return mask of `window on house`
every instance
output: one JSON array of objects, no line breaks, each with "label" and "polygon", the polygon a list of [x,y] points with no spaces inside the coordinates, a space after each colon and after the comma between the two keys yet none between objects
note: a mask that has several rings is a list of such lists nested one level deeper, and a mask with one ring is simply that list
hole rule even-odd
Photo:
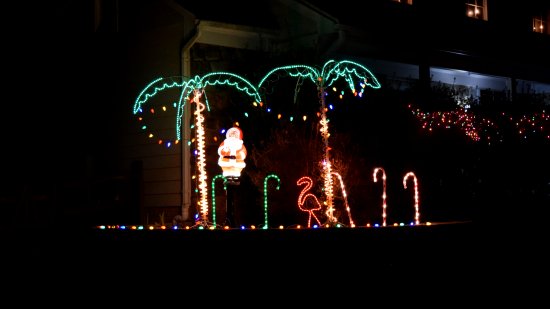
[{"label": "window on house", "polygon": [[540,33],[548,33],[547,27],[547,23],[545,19],[541,16],[539,16],[533,18],[533,32]]},{"label": "window on house", "polygon": [[488,20],[487,7],[486,0],[468,0],[466,3],[466,15],[471,18],[484,20]]},{"label": "window on house", "polygon": [[392,1],[400,3],[402,3],[406,4],[411,5],[413,4],[413,0],[392,0]]}]

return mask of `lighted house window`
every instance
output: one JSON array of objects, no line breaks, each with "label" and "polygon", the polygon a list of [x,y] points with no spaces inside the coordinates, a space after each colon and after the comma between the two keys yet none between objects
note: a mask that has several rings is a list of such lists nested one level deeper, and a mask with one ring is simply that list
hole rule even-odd
[{"label": "lighted house window", "polygon": [[406,4],[411,5],[413,4],[413,0],[392,0],[392,1],[400,3],[402,3]]},{"label": "lighted house window", "polygon": [[488,20],[487,7],[486,0],[470,0],[466,2],[466,15],[471,18],[484,20]]},{"label": "lighted house window", "polygon": [[541,17],[534,17],[533,20],[533,32],[542,33],[547,33],[547,23],[545,19]]}]

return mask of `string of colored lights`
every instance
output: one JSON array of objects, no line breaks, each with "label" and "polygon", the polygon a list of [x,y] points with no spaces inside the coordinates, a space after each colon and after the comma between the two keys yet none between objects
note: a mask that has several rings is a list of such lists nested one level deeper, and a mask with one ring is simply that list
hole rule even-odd
[{"label": "string of colored lights", "polygon": [[[411,105],[409,105],[414,115],[421,121],[424,128],[430,131],[436,128],[443,128],[460,127],[473,140],[480,141],[483,137],[489,144],[495,141],[502,142],[504,137],[499,131],[499,127],[495,123],[495,121],[482,117],[475,117],[472,112],[460,107],[453,111],[427,113],[423,112],[418,108],[413,109]],[[543,111],[520,116],[516,121],[513,116],[508,116],[503,111],[501,115],[518,129],[516,131],[522,140],[528,140],[542,136],[547,140],[550,140],[550,130],[548,124],[550,119],[550,115]],[[134,114],[143,113],[142,105],[159,93],[165,90],[176,87],[181,88],[187,88],[187,82],[183,82],[183,77],[167,77],[165,78],[158,78],[153,81],[144,88],[136,99],[134,106]],[[179,139],[171,139],[159,136],[157,143],[169,147],[174,144],[179,143]],[[277,114],[278,119],[289,119],[298,118],[298,115],[285,116],[281,114]],[[142,130],[149,129],[148,125],[142,118],[146,115],[142,115],[137,119],[143,123]],[[221,72],[212,74],[234,78],[235,74]],[[210,81],[206,84],[221,84],[224,82],[220,79],[217,81]],[[304,68],[303,74],[313,80],[309,71]],[[191,82],[200,84],[202,78],[196,77]],[[246,81],[241,84],[248,85],[246,90],[253,88],[249,82]],[[281,68],[290,69],[301,66],[288,66]],[[162,108],[165,112],[170,110],[164,104]],[[147,137],[151,138],[155,137],[153,133],[149,132]],[[226,84],[238,84],[235,82],[231,82],[225,79]],[[179,103],[175,102],[168,105],[176,107]],[[261,103],[254,102],[253,106],[261,106]],[[246,92],[256,96],[254,90]],[[155,109],[148,109],[154,115]],[[363,90],[357,95],[362,96]],[[246,89],[243,86],[237,89]],[[363,89],[365,85],[361,82]],[[301,117],[308,117],[304,115]]]},{"label": "string of colored lights", "polygon": [[[152,128],[152,122],[159,119],[168,118],[173,114],[173,118],[175,118],[177,102],[173,102],[172,104],[159,106],[161,114],[159,114],[159,108],[152,107],[145,111],[140,108],[138,111],[137,121],[141,124],[141,129],[145,131],[150,130],[145,133],[151,139],[156,138],[156,144],[170,148],[171,146],[179,144],[179,140],[175,138],[175,132],[173,137],[163,136],[156,136],[160,134]],[[272,115],[276,120],[281,121],[288,120],[289,123],[293,123],[299,119],[304,122],[309,119],[320,118],[320,111],[315,111],[307,113],[298,114],[290,112],[286,113],[281,112],[277,113],[273,113],[271,108],[266,108],[262,110],[265,111],[267,116]],[[338,93],[337,95],[340,100],[343,100],[344,96],[344,91],[339,90],[334,85],[332,88],[332,92]],[[336,109],[335,105],[327,102],[327,113]],[[263,103],[253,102],[252,107],[255,109],[263,107]],[[250,113],[249,111],[245,111],[242,115],[244,119],[249,117]],[[194,138],[188,142],[188,146],[194,143]],[[189,127],[193,130],[195,126],[193,122]],[[214,135],[214,141],[217,142],[218,137]],[[224,134],[223,129],[219,131],[222,136]],[[364,87],[364,83],[360,83],[360,87]],[[163,117],[162,113],[166,113],[167,115]],[[364,92],[360,92],[361,95]]]},{"label": "string of colored lights", "polygon": [[[170,88],[179,87],[185,87],[187,84],[182,77],[162,77],[154,80],[145,87],[140,93],[136,99],[133,108],[133,113],[136,114],[140,110],[142,105],[146,103],[149,99],[153,97],[160,92]],[[181,79],[181,82],[176,81],[175,79]]]},{"label": "string of colored lights", "polygon": [[[169,148],[173,145],[179,144],[179,139],[170,139],[166,137],[157,137],[157,144],[164,145]],[[140,108],[138,112],[139,116],[137,118],[140,123],[142,123],[141,128],[143,130],[147,130],[150,128],[146,123],[147,121],[144,111]],[[154,131],[150,131],[146,133],[147,137],[151,139],[156,137]],[[148,111],[151,116],[154,116],[156,112],[156,108],[152,107]],[[167,112],[170,110],[164,104],[161,108],[161,112]],[[175,110],[176,103],[172,105],[174,108],[174,114]]]},{"label": "string of colored lights", "polygon": [[[261,96],[253,85],[246,79],[238,75],[227,72],[215,72],[206,74],[202,77],[197,75],[183,86],[179,102],[178,100],[176,123],[176,133],[177,139],[181,139],[181,122],[183,118],[185,99],[195,89],[202,89],[210,85],[221,85],[230,86],[252,97],[254,106],[263,106]],[[210,107],[207,98],[206,101],[207,110],[210,111]]]},{"label": "string of colored lights", "polygon": [[386,226],[387,211],[387,207],[386,198],[387,197],[386,192],[386,175],[385,170],[381,167],[376,167],[374,170],[373,177],[375,184],[377,181],[377,176],[378,172],[382,173],[383,188],[382,201],[382,226]]},{"label": "string of colored lights", "polygon": [[544,111],[518,116],[513,116],[508,113],[500,112],[495,119],[489,119],[485,117],[478,117],[471,111],[469,111],[462,107],[458,107],[454,110],[448,111],[424,112],[419,108],[409,104],[408,106],[412,113],[421,124],[422,128],[430,132],[436,129],[445,128],[443,129],[458,128],[463,131],[472,140],[476,142],[484,140],[490,145],[493,142],[504,142],[506,137],[500,130],[505,127],[513,126],[521,140],[531,140],[540,137],[550,142],[550,115]]},{"label": "string of colored lights", "polygon": [[[196,76],[192,79],[185,81],[185,77],[163,77],[155,79],[142,90],[135,101],[133,109],[133,114],[143,114],[138,117],[138,121],[144,124],[140,125],[143,130],[150,129],[144,119],[142,105],[147,103],[158,94],[164,91],[174,88],[181,88],[178,95],[179,97],[177,101],[171,104],[175,109],[176,130],[175,139],[159,136],[157,142],[160,145],[165,145],[169,147],[180,142],[181,138],[182,119],[184,110],[187,100],[192,94],[194,89],[203,89],[209,85],[220,85],[233,87],[242,92],[252,97],[254,107],[262,107],[261,97],[254,86],[246,79],[238,75],[227,72],[215,72],[209,73],[203,76]],[[205,93],[204,97],[207,111],[210,111],[210,105]],[[156,137],[152,130],[146,135],[150,138]],[[162,104],[163,111],[168,111],[166,104]],[[148,110],[154,115],[156,109],[152,108]]]},{"label": "string of colored lights", "polygon": [[[239,90],[244,92],[253,98],[252,106],[256,108],[263,106],[260,95],[256,89],[250,82],[236,74],[225,72],[214,72],[185,81],[186,78],[178,76],[157,78],[146,86],[141,92],[134,103],[134,114],[141,113],[138,119],[142,125],[143,130],[151,130],[146,134],[150,138],[157,138],[157,144],[169,147],[179,143],[181,139],[181,121],[186,100],[195,88],[204,88],[209,85],[223,85],[232,86]],[[290,75],[296,77],[303,76],[299,74],[294,74],[291,70],[301,70],[303,74],[317,84],[316,76],[320,75],[332,76],[329,85],[342,76],[348,83],[354,95],[362,97],[366,86],[379,89],[380,85],[369,70],[357,63],[349,61],[341,61],[336,63],[332,60],[326,63],[322,73],[318,73],[313,67],[299,65],[277,68],[268,73],[260,83],[259,88],[271,74],[282,69],[290,71]],[[175,139],[164,136],[156,136],[155,132],[144,119],[142,106],[159,93],[172,88],[181,88],[178,100],[169,105],[162,104],[163,112],[172,111],[166,106],[173,106],[176,110],[176,130]],[[291,121],[301,118],[305,121],[308,115],[284,115],[280,113],[276,115],[277,119],[287,119]],[[353,75],[359,79],[360,91],[355,90]],[[210,105],[205,93],[204,96],[207,109],[210,112]],[[155,108],[149,109],[151,115],[155,115]],[[343,90],[338,97],[343,98]],[[267,112],[271,112],[271,108],[266,108]],[[329,71],[329,64],[333,66]],[[332,91],[337,91],[335,86]],[[244,117],[248,117],[246,111]],[[329,104],[330,109],[334,108]]]},{"label": "string of colored lights", "polygon": [[418,184],[416,175],[412,172],[407,172],[403,179],[403,185],[406,190],[407,188],[407,182],[408,178],[412,178],[414,182],[414,197],[415,205],[414,203],[415,213],[415,223],[416,225],[420,224],[420,220],[419,201],[419,197]]},{"label": "string of colored lights", "polygon": [[277,184],[276,189],[279,190],[280,188],[280,178],[275,174],[268,174],[264,179],[264,186],[263,190],[264,198],[264,224],[263,228],[266,229],[269,227],[268,220],[268,200],[267,196],[268,188],[268,180],[272,178],[277,180]]},{"label": "string of colored lights", "polygon": [[[138,231],[149,230],[190,230],[195,228],[197,226],[187,226],[181,227],[177,225],[172,226],[160,225],[162,226],[150,225],[128,225],[99,225],[95,228],[102,230],[134,230]],[[287,227],[280,225],[275,229],[300,229],[304,228],[298,224]],[[376,228],[381,227],[377,224],[372,225],[367,223],[366,225],[357,227],[355,228]],[[250,227],[242,226],[239,228],[242,230],[255,230],[257,229],[255,225],[250,225]],[[396,227],[403,227],[408,225],[404,223],[395,223],[391,226]],[[430,226],[435,224],[429,221],[422,224],[426,226]],[[213,230],[216,228],[212,226],[207,227],[208,230]],[[204,230],[206,227],[198,226],[198,229]],[[228,226],[224,226],[223,230],[227,230],[230,228]],[[318,229],[319,225],[315,225],[311,228]],[[342,225],[338,225],[335,227],[343,227]],[[442,224],[440,223],[434,223],[437,224]]]},{"label": "string of colored lights", "polygon": [[[313,182],[311,178],[307,176],[304,176],[297,180],[297,185],[300,186],[305,184],[305,186],[300,193],[298,199],[298,205],[299,209],[305,212],[308,212],[308,220],[307,227],[310,228],[311,226],[311,218],[313,217],[316,221],[319,226],[321,223],[317,217],[313,212],[317,210],[321,210],[322,207],[317,197],[311,193],[308,193],[312,186]],[[311,208],[304,208],[305,203],[308,198],[312,198],[316,206],[317,207]]]},{"label": "string of colored lights", "polygon": [[156,137],[158,145],[165,145],[166,147],[170,147],[179,143],[179,139],[174,137],[170,138],[166,136],[156,136],[156,129],[149,126],[154,119],[162,118],[164,116],[158,116],[158,111],[161,111],[167,115],[173,112],[175,118],[176,113],[177,101],[170,104],[162,103],[158,106],[152,106],[147,109],[148,113],[144,112],[143,105],[147,104],[152,105],[152,99],[162,92],[166,92],[171,89],[181,88],[185,86],[186,84],[182,77],[162,77],[156,79],[147,85],[140,93],[136,99],[133,108],[133,112],[137,117],[141,129],[145,131],[148,138],[152,139]]},{"label": "string of colored lights", "polygon": [[[535,112],[531,115],[523,115],[517,120],[515,120],[511,117],[506,117],[515,125],[518,135],[523,139],[527,139],[529,134],[532,136],[536,136],[540,135],[550,142],[550,114],[547,114],[544,110],[541,112]],[[504,115],[506,113],[501,113]]]}]

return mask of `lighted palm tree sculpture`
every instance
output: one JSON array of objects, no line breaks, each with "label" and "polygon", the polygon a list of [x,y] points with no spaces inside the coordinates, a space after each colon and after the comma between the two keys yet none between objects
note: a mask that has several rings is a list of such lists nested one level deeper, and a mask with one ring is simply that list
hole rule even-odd
[{"label": "lighted palm tree sculpture", "polygon": [[143,104],[150,98],[154,96],[161,91],[175,87],[181,87],[181,92],[176,107],[177,112],[176,119],[176,141],[181,140],[181,135],[182,119],[184,115],[184,108],[187,103],[196,103],[195,116],[196,135],[198,157],[197,164],[197,169],[199,173],[199,202],[201,218],[199,224],[202,225],[208,225],[208,202],[207,181],[205,147],[205,130],[203,125],[204,119],[203,110],[211,111],[208,101],[205,95],[205,88],[210,85],[220,85],[231,86],[253,98],[254,102],[261,103],[261,98],[257,90],[249,81],[238,75],[226,72],[215,72],[209,73],[201,77],[197,75],[193,78],[185,81],[177,82],[174,77],[168,78],[159,78],[150,83],[139,95],[134,105],[134,114],[139,112]]},{"label": "lighted palm tree sculpture", "polygon": [[265,82],[276,73],[286,73],[290,76],[299,78],[310,79],[317,87],[318,95],[320,102],[320,130],[323,142],[323,151],[321,163],[324,182],[325,201],[323,203],[326,208],[327,224],[332,226],[338,222],[334,215],[333,196],[333,183],[332,178],[333,174],[330,157],[330,149],[328,140],[330,135],[328,127],[329,121],[326,116],[325,89],[331,86],[337,80],[341,78],[345,79],[354,95],[358,95],[354,85],[359,83],[362,87],[361,94],[366,86],[376,89],[381,87],[375,76],[365,67],[355,62],[345,60],[337,62],[333,60],[329,60],[324,65],[321,71],[313,67],[305,65],[291,65],[276,68],[267,73],[259,83],[257,88],[260,89]]}]

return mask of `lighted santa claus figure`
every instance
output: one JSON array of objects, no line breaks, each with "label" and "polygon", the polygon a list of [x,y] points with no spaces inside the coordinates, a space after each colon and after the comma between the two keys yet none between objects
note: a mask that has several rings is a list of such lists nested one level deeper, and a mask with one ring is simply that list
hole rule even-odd
[{"label": "lighted santa claus figure", "polygon": [[243,143],[243,134],[241,129],[237,127],[231,127],[226,133],[226,138],[220,145],[218,149],[219,158],[218,165],[222,168],[223,176],[232,179],[236,179],[240,177],[242,169],[246,166],[244,161],[246,157],[247,153],[246,149]]}]

